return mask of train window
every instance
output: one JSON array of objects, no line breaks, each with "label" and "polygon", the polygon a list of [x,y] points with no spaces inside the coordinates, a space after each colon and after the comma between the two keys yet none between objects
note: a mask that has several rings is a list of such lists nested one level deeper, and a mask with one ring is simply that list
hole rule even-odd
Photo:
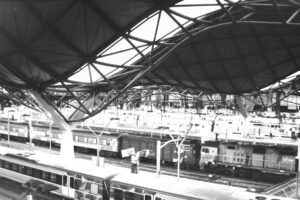
[{"label": "train window", "polygon": [[88,138],[88,143],[94,144],[98,143],[97,142],[96,138]]},{"label": "train window", "polygon": [[83,142],[84,143],[86,138],[84,137],[80,137],[79,135],[78,140],[79,142]]},{"label": "train window", "polygon": [[43,171],[42,174],[42,179],[46,181],[50,181],[50,173],[48,172]]},{"label": "train window", "polygon": [[146,194],[145,196],[145,200],[152,200],[152,195],[150,195]]},{"label": "train window", "polygon": [[14,163],[12,163],[12,170],[17,172],[18,170],[18,165]]},{"label": "train window", "polygon": [[32,176],[33,176],[33,169],[29,167],[27,169],[27,175]]},{"label": "train window", "polygon": [[42,171],[37,169],[33,169],[33,177],[41,179],[42,177]]},{"label": "train window", "polygon": [[23,165],[18,165],[18,171],[19,173],[23,173],[22,169],[23,167]]},{"label": "train window", "polygon": [[207,153],[209,153],[209,149],[208,148],[204,148],[203,147],[202,152]]},{"label": "train window", "polygon": [[56,183],[56,174],[50,173],[50,182],[55,183]]},{"label": "train window", "polygon": [[63,178],[63,184],[62,182],[63,186],[67,186],[68,182],[67,184],[67,176],[64,175]]},{"label": "train window", "polygon": [[123,190],[119,189],[114,189],[114,200],[123,200],[124,193]]},{"label": "train window", "polygon": [[10,165],[11,163],[6,161],[5,163],[4,161],[4,168],[6,169],[10,169]]},{"label": "train window", "polygon": [[155,200],[164,200],[162,198],[158,197],[156,197]]},{"label": "train window", "polygon": [[4,161],[2,160],[0,160],[0,167],[3,168],[4,166]]},{"label": "train window", "polygon": [[73,188],[74,188],[74,182],[75,184],[74,177],[70,177],[70,187]]},{"label": "train window", "polygon": [[19,166],[19,172],[26,175],[27,173],[27,167],[25,166]]},{"label": "train window", "polygon": [[54,183],[61,185],[62,185],[62,176],[60,175],[56,175],[56,182]]},{"label": "train window", "polygon": [[74,141],[78,141],[78,136],[74,136]]},{"label": "train window", "polygon": [[125,194],[125,200],[143,200],[144,198],[145,197],[141,194],[128,191],[126,191]]}]

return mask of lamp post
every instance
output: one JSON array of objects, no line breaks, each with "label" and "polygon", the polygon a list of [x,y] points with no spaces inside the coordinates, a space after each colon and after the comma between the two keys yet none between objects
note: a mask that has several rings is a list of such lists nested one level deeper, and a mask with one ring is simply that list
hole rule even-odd
[{"label": "lamp post", "polygon": [[110,118],[110,121],[108,122],[103,130],[103,131],[100,132],[100,134],[95,133],[89,125],[87,125],[87,128],[96,136],[97,140],[97,157],[96,166],[99,166],[100,156],[101,147],[100,143],[100,139],[105,130],[107,129],[110,123],[114,120],[116,119],[114,118]]},{"label": "lamp post", "polygon": [[8,129],[7,134],[8,132],[8,143],[10,143],[10,112],[15,112],[15,110],[8,110],[7,114],[8,116],[7,115],[8,120],[7,129]]},{"label": "lamp post", "polygon": [[52,135],[53,137],[52,132],[52,124],[53,122],[50,117],[49,128],[49,139],[50,137],[49,142],[49,150],[52,151]]},{"label": "lamp post", "polygon": [[31,124],[32,120],[31,119],[31,115],[29,114],[23,114],[22,116],[24,117],[24,121],[25,121],[25,117],[29,117],[28,124],[28,135],[29,143],[32,144],[32,138],[31,133],[32,125]]},{"label": "lamp post", "polygon": [[186,137],[190,131],[193,125],[192,123],[189,123],[185,132],[183,136],[177,136],[179,137],[175,139],[172,135],[173,134],[169,134],[172,139],[168,141],[163,144],[162,145],[160,140],[157,141],[157,145],[156,148],[157,152],[156,159],[157,157],[156,164],[156,175],[159,176],[160,174],[160,165],[161,149],[168,144],[172,142],[174,142],[177,148],[177,177],[179,181],[180,175],[180,154],[184,151],[182,150],[183,144],[184,140],[185,142]]}]

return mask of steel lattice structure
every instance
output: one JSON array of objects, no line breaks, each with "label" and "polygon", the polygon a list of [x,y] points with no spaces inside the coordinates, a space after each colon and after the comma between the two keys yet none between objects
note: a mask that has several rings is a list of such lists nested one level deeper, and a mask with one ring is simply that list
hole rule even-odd
[{"label": "steel lattice structure", "polygon": [[[31,0],[16,0],[10,1],[0,0],[1,15],[0,20],[0,54],[1,84],[4,89],[4,94],[33,108],[39,105],[28,95],[28,91],[35,91],[47,102],[68,122],[80,121],[95,115],[111,104],[123,100],[135,87],[162,86],[167,85],[178,91],[187,88],[190,94],[214,93],[240,95],[264,93],[262,89],[283,79],[298,71],[300,64],[300,4],[296,0],[249,0],[231,1],[211,0],[204,3],[187,3],[183,1],[149,1],[119,0],[109,1],[87,0],[83,1],[65,0],[56,0],[39,2]],[[61,112],[60,107],[70,107],[74,112],[68,115]],[[70,16],[77,16],[75,20]],[[284,87],[278,87],[280,91]]]}]

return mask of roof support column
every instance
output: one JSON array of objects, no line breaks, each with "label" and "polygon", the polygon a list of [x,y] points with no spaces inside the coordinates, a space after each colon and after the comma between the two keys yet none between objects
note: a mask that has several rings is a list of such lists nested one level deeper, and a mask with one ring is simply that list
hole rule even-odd
[{"label": "roof support column", "polygon": [[43,110],[46,113],[50,115],[55,124],[59,126],[60,130],[62,130],[61,145],[60,153],[61,159],[63,162],[61,163],[72,161],[74,158],[74,151],[73,138],[72,129],[71,125],[66,122],[47,102],[46,100],[42,98],[42,96],[35,91],[31,90],[27,91],[29,92]]},{"label": "roof support column", "polygon": [[74,153],[73,136],[73,132],[70,130],[62,130],[61,145],[60,151],[60,155],[62,159],[62,161],[66,161],[66,162],[70,161],[75,158]]}]

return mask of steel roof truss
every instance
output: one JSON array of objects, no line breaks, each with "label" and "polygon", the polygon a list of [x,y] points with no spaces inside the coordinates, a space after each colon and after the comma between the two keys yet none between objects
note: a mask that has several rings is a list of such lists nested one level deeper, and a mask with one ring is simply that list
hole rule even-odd
[{"label": "steel roof truss", "polygon": [[85,107],[85,105],[79,100],[81,99],[78,99],[76,95],[69,89],[67,85],[63,84],[65,83],[61,81],[61,83],[71,95],[79,104],[81,108],[82,107],[84,109],[86,114],[90,114],[89,110]]}]

